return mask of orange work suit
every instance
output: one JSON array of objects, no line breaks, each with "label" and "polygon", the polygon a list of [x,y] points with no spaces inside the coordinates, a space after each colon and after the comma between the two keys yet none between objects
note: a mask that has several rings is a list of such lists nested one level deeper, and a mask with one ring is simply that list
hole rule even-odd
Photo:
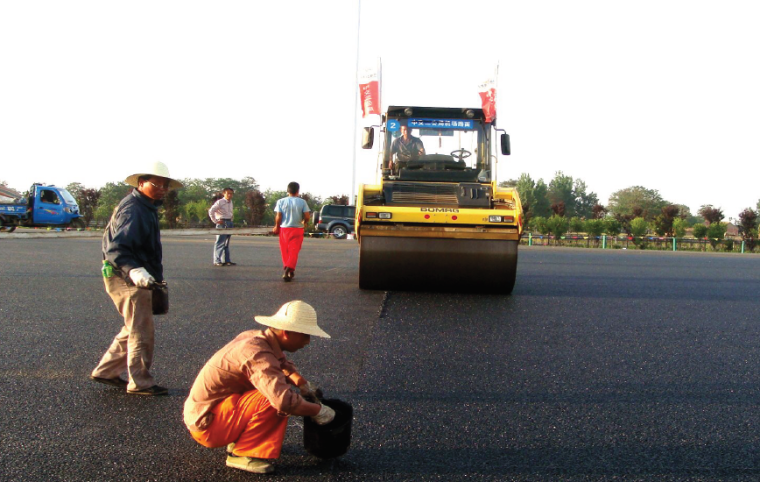
[{"label": "orange work suit", "polygon": [[257,390],[252,390],[241,394],[232,394],[212,408],[213,418],[211,423],[205,430],[191,433],[192,437],[201,445],[211,448],[224,446],[235,441],[233,455],[267,459],[274,459],[279,458],[287,426],[287,415],[280,415],[265,397]]}]

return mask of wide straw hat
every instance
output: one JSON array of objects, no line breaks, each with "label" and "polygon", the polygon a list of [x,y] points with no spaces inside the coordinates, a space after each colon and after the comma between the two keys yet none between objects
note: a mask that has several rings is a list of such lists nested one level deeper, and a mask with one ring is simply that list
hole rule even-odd
[{"label": "wide straw hat", "polygon": [[330,335],[317,326],[317,316],[316,312],[312,306],[300,300],[296,300],[285,303],[274,316],[255,316],[255,320],[259,323],[263,325],[278,329],[321,337],[330,338]]},{"label": "wide straw hat", "polygon": [[168,168],[165,164],[159,161],[153,163],[148,165],[145,171],[136,173],[126,178],[125,182],[131,186],[135,187],[139,187],[138,180],[141,177],[145,177],[156,176],[165,178],[169,180],[169,189],[175,189],[182,188],[184,184],[170,177]]}]

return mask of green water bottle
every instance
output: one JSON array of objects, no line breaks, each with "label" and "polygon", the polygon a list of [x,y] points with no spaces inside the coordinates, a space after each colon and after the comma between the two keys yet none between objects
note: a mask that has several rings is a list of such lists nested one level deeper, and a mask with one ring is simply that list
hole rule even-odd
[{"label": "green water bottle", "polygon": [[103,262],[102,273],[104,278],[109,278],[113,276],[114,276],[114,272],[113,267],[107,260],[103,260]]}]

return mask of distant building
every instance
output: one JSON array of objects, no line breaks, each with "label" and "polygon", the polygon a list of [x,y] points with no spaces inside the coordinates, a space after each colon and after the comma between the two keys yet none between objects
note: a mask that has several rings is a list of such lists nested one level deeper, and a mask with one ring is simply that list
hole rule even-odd
[{"label": "distant building", "polygon": [[738,237],[739,235],[739,227],[731,223],[727,223],[725,237]]}]

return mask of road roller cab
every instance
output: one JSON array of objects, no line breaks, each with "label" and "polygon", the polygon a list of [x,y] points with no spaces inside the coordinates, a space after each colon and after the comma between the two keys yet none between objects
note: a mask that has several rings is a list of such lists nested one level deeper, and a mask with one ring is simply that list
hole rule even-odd
[{"label": "road roller cab", "polygon": [[482,109],[391,106],[383,117],[383,125],[365,128],[362,147],[368,150],[374,146],[376,136],[379,145],[378,184],[360,185],[357,201],[356,232],[360,247],[360,287],[364,289],[462,291],[510,293],[515,283],[518,244],[522,231],[522,208],[516,189],[498,186],[495,176],[497,156],[510,154],[509,136],[487,120]]}]

